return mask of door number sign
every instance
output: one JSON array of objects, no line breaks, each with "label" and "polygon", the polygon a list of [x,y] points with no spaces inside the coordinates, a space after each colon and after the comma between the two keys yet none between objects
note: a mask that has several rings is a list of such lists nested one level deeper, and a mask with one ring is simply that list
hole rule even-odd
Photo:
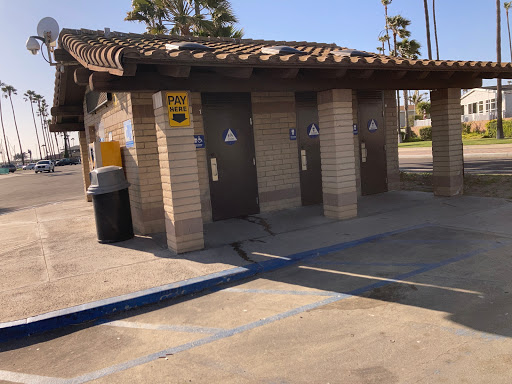
[{"label": "door number sign", "polygon": [[307,133],[310,138],[315,138],[319,136],[319,129],[317,125],[313,123],[307,127]]},{"label": "door number sign", "polygon": [[378,127],[377,121],[374,119],[370,119],[367,124],[369,132],[373,132],[377,131]]},{"label": "door number sign", "polygon": [[237,137],[238,137],[237,133],[235,129],[227,129],[223,131],[222,136],[223,140],[226,144],[231,145],[235,144],[238,139]]},{"label": "door number sign", "polygon": [[167,104],[169,116],[169,123],[171,127],[187,127],[191,125],[190,119],[190,115],[189,96],[187,92],[182,91],[180,92],[169,92],[166,94],[167,98]]}]

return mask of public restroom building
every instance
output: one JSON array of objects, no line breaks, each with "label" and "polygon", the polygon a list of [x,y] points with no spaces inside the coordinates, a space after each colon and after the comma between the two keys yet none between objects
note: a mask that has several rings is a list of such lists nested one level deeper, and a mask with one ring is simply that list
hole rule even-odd
[{"label": "public restroom building", "polygon": [[327,44],[218,38],[128,34],[116,32],[65,29],[61,32],[55,56],[60,65],[56,73],[55,92],[51,132],[79,131],[85,189],[89,184],[88,144],[100,140],[120,141],[123,164],[128,181],[133,222],[136,233],[167,232],[168,247],[179,253],[204,248],[203,223],[304,205],[323,204],[324,215],[344,220],[358,215],[358,196],[399,189],[396,96],[397,89],[431,89],[434,169],[434,194],[442,196],[459,195],[463,190],[463,166],[460,98],[462,89],[480,87],[484,78],[512,78],[511,63],[411,60],[388,57]]}]

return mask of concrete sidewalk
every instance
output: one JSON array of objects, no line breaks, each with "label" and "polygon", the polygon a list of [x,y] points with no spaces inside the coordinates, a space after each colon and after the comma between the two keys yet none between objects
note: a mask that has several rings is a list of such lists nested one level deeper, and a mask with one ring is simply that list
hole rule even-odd
[{"label": "concrete sidewalk", "polygon": [[[431,194],[416,192],[393,192],[361,198],[359,218],[346,221],[333,221],[322,216],[321,206],[307,207],[218,222],[205,225],[207,250],[177,256],[166,249],[163,234],[150,237],[137,237],[129,241],[107,245],[98,244],[96,237],[92,206],[82,201],[71,201],[0,215],[0,228],[4,242],[0,254],[0,300],[3,305],[0,314],[0,322],[18,320],[60,309],[100,300],[229,270],[237,267],[256,265],[272,260],[282,259],[289,255],[351,241],[427,223],[463,223],[471,228],[481,230],[500,228],[507,235],[512,235],[512,230],[507,224],[512,204],[504,199],[466,197],[450,198],[435,198]],[[475,221],[482,212],[493,217],[492,223]]]}]

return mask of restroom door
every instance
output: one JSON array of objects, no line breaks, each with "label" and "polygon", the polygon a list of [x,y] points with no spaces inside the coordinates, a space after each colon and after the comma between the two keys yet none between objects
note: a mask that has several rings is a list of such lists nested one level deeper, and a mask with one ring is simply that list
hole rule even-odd
[{"label": "restroom door", "polygon": [[296,93],[296,100],[297,133],[298,147],[298,157],[300,174],[301,196],[303,206],[318,204],[323,203],[321,165],[320,148],[320,140],[319,136],[321,128],[318,123],[318,115],[317,96],[315,92],[310,92],[306,93]]},{"label": "restroom door", "polygon": [[258,191],[253,130],[252,125],[251,98],[250,93],[203,93],[202,98],[202,111],[205,130],[210,192],[213,220],[219,220],[259,213]]},{"label": "restroom door", "polygon": [[387,170],[385,140],[386,137],[384,119],[383,115],[384,109],[382,91],[367,92],[358,92],[358,114],[360,157],[361,189],[362,195],[368,195],[380,193],[387,191]]}]

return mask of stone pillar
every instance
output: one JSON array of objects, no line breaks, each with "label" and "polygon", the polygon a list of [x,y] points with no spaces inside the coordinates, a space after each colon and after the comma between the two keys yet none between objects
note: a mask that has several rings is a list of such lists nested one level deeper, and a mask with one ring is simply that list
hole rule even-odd
[{"label": "stone pillar", "polygon": [[345,219],[357,216],[357,194],[355,168],[355,160],[353,126],[352,90],[344,89],[336,89],[318,93],[318,102],[320,137],[323,197],[324,215],[336,219]]},{"label": "stone pillar", "polygon": [[[203,227],[201,208],[197,158],[193,135],[194,135],[193,116],[190,116],[191,124],[187,127],[170,127],[167,107],[166,92],[158,92],[153,95],[153,102],[159,157],[159,163],[162,185],[165,216],[165,224],[167,236],[167,243],[170,249],[180,253],[197,250],[204,248]],[[190,106],[190,93],[188,98]]]},{"label": "stone pillar", "polygon": [[90,184],[90,179],[89,175],[90,171],[89,162],[89,157],[88,142],[85,131],[79,131],[79,142],[81,158],[82,172],[84,185],[84,189],[85,197],[86,201],[92,201],[92,197],[86,194],[88,188]]},{"label": "stone pillar", "polygon": [[460,112],[460,101],[461,91],[458,87],[448,89],[440,89],[431,92],[432,145],[433,161],[433,176],[434,194],[438,196],[455,196],[463,193],[463,157],[462,136]]},{"label": "stone pillar", "polygon": [[396,91],[384,91],[384,106],[386,137],[386,152],[388,191],[396,190],[400,190],[400,173],[399,168],[398,145],[397,113],[396,106]]}]

